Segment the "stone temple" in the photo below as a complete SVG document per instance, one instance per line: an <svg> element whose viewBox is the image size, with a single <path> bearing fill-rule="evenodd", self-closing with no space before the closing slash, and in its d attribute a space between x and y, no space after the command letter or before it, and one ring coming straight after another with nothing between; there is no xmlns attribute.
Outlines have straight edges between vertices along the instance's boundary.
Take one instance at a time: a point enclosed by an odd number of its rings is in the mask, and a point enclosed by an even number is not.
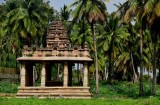
<svg viewBox="0 0 160 105"><path fill-rule="evenodd" d="M90 57L88 47L86 44L83 48L80 46L76 45L72 45L69 40L66 29L61 21L53 21L50 25L46 39L46 47L44 48L33 46L32 47L24 46L22 53L22 57L17 58L21 65L20 68L20 87L18 88L17 97L19 98L36 97L43 98L47 97L52 98L57 98L61 97L66 98L91 98L90 88L88 85L88 70L89 66L93 61ZM83 65L82 82L83 83L79 86L74 86L72 82L73 80L72 75L73 69L72 71L73 66L77 63ZM51 69L53 68L52 66L57 64L61 65L62 72L61 73L62 78L58 80L54 80L53 75L55 71L59 71L59 68L55 70ZM40 67L40 73L36 73L39 77L39 85L36 85L35 80L35 69L37 69L35 65L38 63Z"/></svg>

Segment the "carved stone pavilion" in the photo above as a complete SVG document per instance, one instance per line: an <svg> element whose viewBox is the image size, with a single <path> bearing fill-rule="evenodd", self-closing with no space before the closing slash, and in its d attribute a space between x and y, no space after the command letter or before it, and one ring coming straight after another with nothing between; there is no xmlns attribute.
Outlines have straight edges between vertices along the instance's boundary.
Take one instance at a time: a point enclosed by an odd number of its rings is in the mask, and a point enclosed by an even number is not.
<svg viewBox="0 0 160 105"><path fill-rule="evenodd" d="M91 98L91 94L89 90L90 88L88 85L88 70L89 66L93 61L90 57L88 47L86 44L83 49L80 46L76 45L72 46L67 35L67 32L62 22L60 21L53 21L50 25L50 26L46 40L47 46L46 48L43 48L35 46L30 47L26 46L25 45L22 52L23 56L16 59L21 63L20 72L20 86L17 95L18 98L33 97L46 98L44 97L55 98L61 97L68 98ZM79 64L83 65L82 82L83 82L81 86L73 86L72 83L72 67L77 63L81 63ZM61 64L63 66L62 68L62 72L63 76L61 81L57 81L53 80L52 75L53 70L51 69L52 65L57 64L57 63ZM34 78L35 80L35 75L34 68L36 63L38 63L41 65L39 86L36 86L35 83Z"/></svg>

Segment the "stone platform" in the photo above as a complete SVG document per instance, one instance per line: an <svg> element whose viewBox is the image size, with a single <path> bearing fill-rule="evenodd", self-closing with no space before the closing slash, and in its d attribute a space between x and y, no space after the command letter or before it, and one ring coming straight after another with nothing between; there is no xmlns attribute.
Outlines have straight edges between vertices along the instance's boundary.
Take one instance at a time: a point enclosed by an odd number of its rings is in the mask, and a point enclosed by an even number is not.
<svg viewBox="0 0 160 105"><path fill-rule="evenodd" d="M76 99L74 98L90 99L91 97L91 93L89 91L90 88L88 87L23 87L25 88L19 87L19 90L16 96L18 98L28 98L32 97L43 98L72 98Z"/></svg>

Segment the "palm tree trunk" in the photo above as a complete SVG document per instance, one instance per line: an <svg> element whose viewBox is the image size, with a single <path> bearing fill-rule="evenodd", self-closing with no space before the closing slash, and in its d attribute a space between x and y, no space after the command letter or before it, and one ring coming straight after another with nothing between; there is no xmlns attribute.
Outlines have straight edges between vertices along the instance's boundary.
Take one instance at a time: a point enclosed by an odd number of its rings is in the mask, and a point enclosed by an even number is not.
<svg viewBox="0 0 160 105"><path fill-rule="evenodd" d="M133 83L136 83L138 78L136 73L135 70L133 59L133 54L132 49L131 47L130 52L131 61L133 72Z"/></svg>
<svg viewBox="0 0 160 105"><path fill-rule="evenodd" d="M140 36L140 78L139 82L140 80L140 85L139 96L143 96L143 69L142 65L143 53L143 46L142 33L142 29L139 30Z"/></svg>
<svg viewBox="0 0 160 105"><path fill-rule="evenodd" d="M152 95L154 96L155 95L155 91L156 79L156 49L157 43L158 42L154 41L154 53L153 58L154 56L153 61L153 74L152 87Z"/></svg>
<svg viewBox="0 0 160 105"><path fill-rule="evenodd" d="M113 67L112 62L112 53L113 45L113 41L111 41L109 52L109 61L108 74L108 81L111 82L113 70L112 69L112 65Z"/></svg>
<svg viewBox="0 0 160 105"><path fill-rule="evenodd" d="M109 61L108 74L108 81L111 82L111 75L112 65L111 56L111 52L109 50Z"/></svg>
<svg viewBox="0 0 160 105"><path fill-rule="evenodd" d="M18 63L16 59L16 71L18 71ZM15 53L16 57L17 60L18 56L17 52L16 51L16 55Z"/></svg>
<svg viewBox="0 0 160 105"><path fill-rule="evenodd" d="M95 61L96 75L96 94L100 93L99 92L99 86L98 82L99 84L98 71L98 63L97 50L96 41L96 37L94 33L94 23L92 21L91 25L91 28L93 40L94 44L93 42L94 46L95 57Z"/></svg>
<svg viewBox="0 0 160 105"><path fill-rule="evenodd" d="M156 80L157 84L160 84L160 56L159 54L157 61L158 69L159 71L157 79L157 82Z"/></svg>

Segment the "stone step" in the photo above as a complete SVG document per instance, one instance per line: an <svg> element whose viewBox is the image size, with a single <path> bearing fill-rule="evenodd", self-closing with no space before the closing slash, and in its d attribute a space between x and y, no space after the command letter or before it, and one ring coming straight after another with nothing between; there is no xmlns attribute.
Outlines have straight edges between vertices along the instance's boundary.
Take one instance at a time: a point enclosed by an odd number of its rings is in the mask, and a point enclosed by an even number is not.
<svg viewBox="0 0 160 105"><path fill-rule="evenodd" d="M67 98L72 99L91 99L91 96L62 96L64 97L60 96L62 97L58 96L52 96L48 97L44 96L41 96L37 97L34 98L38 98L55 98L53 99L58 98L62 98L69 99ZM16 98L30 98L34 96L32 96L16 96Z"/></svg>
<svg viewBox="0 0 160 105"><path fill-rule="evenodd" d="M62 91L55 91L57 92L53 91L18 91L18 93L90 93L88 91L86 92L76 92L68 91L70 92Z"/></svg>
<svg viewBox="0 0 160 105"><path fill-rule="evenodd" d="M79 92L84 93L89 92L89 88L19 88L19 92L31 92L29 93L34 92L38 92L36 93L43 92L41 93L45 92L43 93L48 92L53 92L51 93L60 92L64 93L62 92L67 93L81 93Z"/></svg>
<svg viewBox="0 0 160 105"><path fill-rule="evenodd" d="M39 93L53 93L57 92L64 93L88 93L90 91L88 90L20 90L17 92L24 93L26 92L33 93L31 92L36 93L36 92Z"/></svg>
<svg viewBox="0 0 160 105"><path fill-rule="evenodd" d="M17 95L34 95L32 96L36 95L34 96L39 95L46 95L49 96L47 95L53 96L51 95L55 96L53 95L64 96L69 96L73 95L76 96L76 95L80 96L80 95L84 96L91 95L90 93L17 93Z"/></svg>
<svg viewBox="0 0 160 105"><path fill-rule="evenodd" d="M29 89L27 90L34 89L90 89L90 87L20 87L17 89L27 89L25 90Z"/></svg>
<svg viewBox="0 0 160 105"><path fill-rule="evenodd" d="M85 94L87 93L83 94L85 93L77 93L79 94L75 93L74 94L72 93L73 94L65 93L19 93L15 96L18 98L27 98L31 97L44 98L83 98L87 99L91 98L91 94L89 93Z"/></svg>

